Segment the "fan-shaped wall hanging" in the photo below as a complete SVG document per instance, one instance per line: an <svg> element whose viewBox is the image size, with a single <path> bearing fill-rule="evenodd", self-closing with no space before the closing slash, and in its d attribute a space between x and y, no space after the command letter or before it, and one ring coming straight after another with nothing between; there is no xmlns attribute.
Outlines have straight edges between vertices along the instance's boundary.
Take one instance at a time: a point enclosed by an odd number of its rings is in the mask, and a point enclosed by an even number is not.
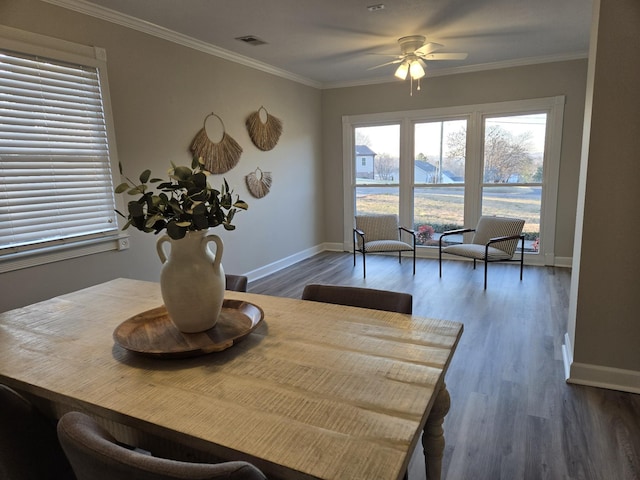
<svg viewBox="0 0 640 480"><path fill-rule="evenodd" d="M248 174L245 178L249 192L256 198L261 198L265 196L269 193L272 182L272 176L271 172L264 172L258 167L255 171Z"/></svg>
<svg viewBox="0 0 640 480"><path fill-rule="evenodd" d="M245 123L250 137L255 146L261 150L266 151L273 149L277 143L283 130L283 125L281 120L269 114L262 105L257 111L250 114L247 118ZM266 116L266 121L263 123L259 114L263 110Z"/></svg>
<svg viewBox="0 0 640 480"><path fill-rule="evenodd" d="M221 118L213 112L205 117L202 128L198 131L191 144L190 149L193 154L204 159L206 170L214 174L219 174L227 172L237 164L242 153L242 147L230 136L226 133L224 124ZM217 143L212 142L208 136L206 130L206 125L207 119L214 115L220 122L222 126L223 134L221 141Z"/></svg>

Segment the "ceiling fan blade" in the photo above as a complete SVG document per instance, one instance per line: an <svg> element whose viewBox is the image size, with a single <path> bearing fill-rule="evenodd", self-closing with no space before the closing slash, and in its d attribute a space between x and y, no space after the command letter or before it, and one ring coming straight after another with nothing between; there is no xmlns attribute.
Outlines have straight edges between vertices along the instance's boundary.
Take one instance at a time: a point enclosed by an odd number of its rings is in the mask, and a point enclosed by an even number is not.
<svg viewBox="0 0 640 480"><path fill-rule="evenodd" d="M389 53L383 53L369 52L368 55L384 56L389 57L402 58L403 56L396 53L393 54Z"/></svg>
<svg viewBox="0 0 640 480"><path fill-rule="evenodd" d="M398 59L393 61L388 62L378 65L369 68L366 70L373 70L382 67L394 64L402 63L403 59Z"/></svg>
<svg viewBox="0 0 640 480"><path fill-rule="evenodd" d="M468 57L468 53L430 53L421 57L427 60L463 60Z"/></svg>
<svg viewBox="0 0 640 480"><path fill-rule="evenodd" d="M432 42L429 42L417 49L416 49L415 53L421 55L426 55L436 51L444 47L444 45Z"/></svg>

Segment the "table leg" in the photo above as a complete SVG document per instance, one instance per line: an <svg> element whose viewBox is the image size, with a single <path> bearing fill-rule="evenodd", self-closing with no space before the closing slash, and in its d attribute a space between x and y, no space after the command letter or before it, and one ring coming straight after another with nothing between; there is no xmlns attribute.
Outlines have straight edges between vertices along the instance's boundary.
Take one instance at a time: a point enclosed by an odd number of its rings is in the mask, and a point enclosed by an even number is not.
<svg viewBox="0 0 640 480"><path fill-rule="evenodd" d="M426 480L441 480L442 462L445 444L443 425L444 419L450 408L450 396L444 383L438 393L426 422L422 438L422 442L425 456Z"/></svg>

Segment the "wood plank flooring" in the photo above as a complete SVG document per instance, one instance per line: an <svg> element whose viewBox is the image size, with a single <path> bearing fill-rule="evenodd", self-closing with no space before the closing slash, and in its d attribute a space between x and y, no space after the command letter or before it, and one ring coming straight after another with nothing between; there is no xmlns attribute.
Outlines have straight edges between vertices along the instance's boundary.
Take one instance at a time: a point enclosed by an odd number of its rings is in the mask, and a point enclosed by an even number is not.
<svg viewBox="0 0 640 480"><path fill-rule="evenodd" d="M524 279L520 282L517 264L489 264L488 290L483 291L482 264L474 271L470 262L450 260L443 263L443 278L439 279L437 260L418 259L416 276L411 275L411 260L405 259L400 266L396 257L375 255L367 256L367 278L363 280L361 256L354 269L351 253L325 252L249 284L249 292L299 298L306 283L327 283L402 291L413 294L415 315L463 322L465 330L446 379L452 400L451 409L445 421L446 448L443 469L443 480L477 479L482 480L515 479L640 480L640 395L565 384L560 342L566 332L570 269L525 266ZM415 451L408 476L411 480L424 478L424 462L421 451Z"/></svg>

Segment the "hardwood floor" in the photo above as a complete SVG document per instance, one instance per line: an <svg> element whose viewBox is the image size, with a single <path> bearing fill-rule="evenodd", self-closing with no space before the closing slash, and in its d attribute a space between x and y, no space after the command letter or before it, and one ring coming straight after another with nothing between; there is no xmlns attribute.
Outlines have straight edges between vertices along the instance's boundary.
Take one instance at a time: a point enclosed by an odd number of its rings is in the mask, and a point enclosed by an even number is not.
<svg viewBox="0 0 640 480"><path fill-rule="evenodd" d="M519 267L515 264L489 264L488 290L483 291L482 264L474 271L470 262L448 260L443 265L443 278L439 279L437 261L418 258L416 276L411 275L411 260L398 264L397 257L371 255L367 257L367 279L362 279L362 257L354 268L351 254L324 252L277 273L250 283L249 292L299 298L306 283L330 283L401 291L413 294L415 315L463 322L465 330L445 380L453 402L445 423L446 445L442 480L478 479L482 480L517 479L640 480L640 395L565 384L560 342L566 332L570 269L525 266L523 282L519 281ZM409 479L424 479L424 461L421 450L415 452L410 466Z"/></svg>

